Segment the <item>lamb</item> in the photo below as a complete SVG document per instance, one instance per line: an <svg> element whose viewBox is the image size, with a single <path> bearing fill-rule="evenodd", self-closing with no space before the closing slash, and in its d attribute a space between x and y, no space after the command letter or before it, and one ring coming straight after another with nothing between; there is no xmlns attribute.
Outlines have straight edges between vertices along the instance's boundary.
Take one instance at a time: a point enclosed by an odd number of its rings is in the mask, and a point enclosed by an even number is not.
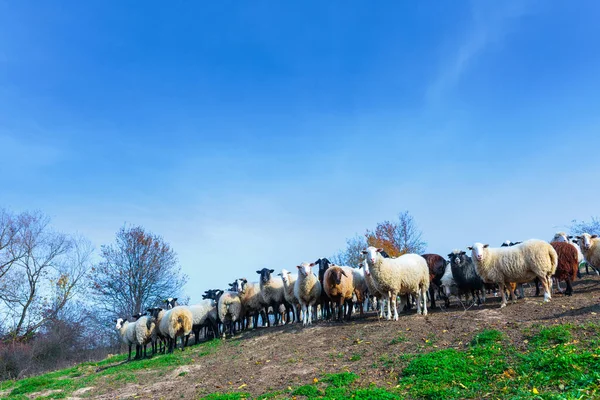
<svg viewBox="0 0 600 400"><path fill-rule="evenodd" d="M323 289L337 308L337 320L341 322L343 314L343 308L345 304L347 307L346 319L350 321L353 305L354 285L353 274L350 268L333 265L327 269L324 276Z"/></svg>
<svg viewBox="0 0 600 400"><path fill-rule="evenodd" d="M223 334L223 338L225 338L225 327L226 325L229 329L230 336L236 334L235 323L241 321L244 315L243 307L239 292L225 291L219 298L217 309L219 318L224 325Z"/></svg>
<svg viewBox="0 0 600 400"><path fill-rule="evenodd" d="M274 320L275 325L279 325L279 306L285 302L283 280L279 277L270 275L274 273L273 269L262 268L264 269L255 272L260 275L260 287L264 303L273 308ZM270 326L270 322L268 316L268 307L267 309L267 325Z"/></svg>
<svg viewBox="0 0 600 400"><path fill-rule="evenodd" d="M193 316L190 310L184 306L175 306L175 307L166 311L161 309L155 313L156 322L160 336L164 338L167 342L168 348L168 352L172 353L176 345L177 338L181 336L181 349L183 352L186 338L192 332Z"/></svg>
<svg viewBox="0 0 600 400"><path fill-rule="evenodd" d="M258 325L258 317L261 313L263 324L264 326L266 319L264 309L269 306L264 301L262 293L261 294L260 284L256 282L249 283L246 278L239 278L239 287L238 291L240 296L241 303L244 311L245 323L247 328L249 325L249 320L252 319L252 328L256 328Z"/></svg>
<svg viewBox="0 0 600 400"><path fill-rule="evenodd" d="M577 237L579 243L585 259L588 264L592 266L596 271L600 268L600 239L597 234L590 235L589 233L584 233Z"/></svg>
<svg viewBox="0 0 600 400"><path fill-rule="evenodd" d="M380 293L387 293L388 299L388 303L387 320L392 319L390 305L394 308L394 320L398 320L398 314L396 301L397 295L402 295L417 294L417 314L427 315L426 295L429 288L429 271L426 260L418 254L405 254L397 258L385 258L379 253L383 250L370 246L361 253L367 255L367 265L372 276L376 287Z"/></svg>
<svg viewBox="0 0 600 400"><path fill-rule="evenodd" d="M435 309L435 291L441 287L441 279L444 274L446 267L447 262L443 257L437 254L423 254L422 256L426 261L429 269L430 281L429 293L431 302L431 307Z"/></svg>
<svg viewBox="0 0 600 400"><path fill-rule="evenodd" d="M321 308L322 318L325 319L331 319L331 303L330 299L327 295L323 289L319 300L319 304ZM319 266L318 277L321 287L323 287L324 279L324 275L326 271L332 264L327 258L319 258L314 264Z"/></svg>
<svg viewBox="0 0 600 400"><path fill-rule="evenodd" d="M315 307L321 296L321 285L317 277L312 272L312 268L316 263L307 263L305 262L297 266L299 271L297 279L294 286L294 295L298 300L302 308L302 312L303 326L312 324L313 307Z"/></svg>
<svg viewBox="0 0 600 400"><path fill-rule="evenodd" d="M119 333L124 344L128 345L128 361L132 360L131 359L132 345L136 343L135 340L135 323L130 323L127 319L119 318L114 321L116 324L115 328ZM139 355L136 350L136 359Z"/></svg>
<svg viewBox="0 0 600 400"><path fill-rule="evenodd" d="M551 277L556 270L558 259L557 253L549 243L541 240L532 239L511 247L489 248L488 244L476 243L469 247L472 252L472 256L477 272L484 282L498 283L502 297L501 309L506 306L505 286L511 282L519 283L532 281L537 276L540 280L544 288L544 302L551 300Z"/></svg>
<svg viewBox="0 0 600 400"><path fill-rule="evenodd" d="M294 289L295 283L298 277L298 274L293 274L285 269L282 269L280 275L282 279L284 286L284 296L287 303L291 306L292 316L294 321L296 322L299 320L298 311L299 301L294 295Z"/></svg>
<svg viewBox="0 0 600 400"><path fill-rule="evenodd" d="M557 281L557 287L560 292L560 281L566 281L567 288L565 293L567 296L571 296L573 291L571 282L576 279L579 265L577 251L570 243L560 242L552 242L550 243L557 253L558 257L558 262L555 274L554 275Z"/></svg>
<svg viewBox="0 0 600 400"><path fill-rule="evenodd" d="M481 293L483 297L483 302L485 302L485 295L484 284L481 278L477 273L475 266L471 257L467 256L465 252L457 249L448 255L450 262L450 268L452 272L452 276L459 291L459 294L463 293L467 295L471 293L474 302L475 300L475 295L477 295L477 304L482 304Z"/></svg>

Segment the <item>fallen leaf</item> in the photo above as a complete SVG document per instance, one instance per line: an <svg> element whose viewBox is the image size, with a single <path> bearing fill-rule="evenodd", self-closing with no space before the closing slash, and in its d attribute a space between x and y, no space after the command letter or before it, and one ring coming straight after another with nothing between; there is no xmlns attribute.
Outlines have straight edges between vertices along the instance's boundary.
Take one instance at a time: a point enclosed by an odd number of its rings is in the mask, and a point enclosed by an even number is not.
<svg viewBox="0 0 600 400"><path fill-rule="evenodd" d="M314 378L313 381L313 383L317 383L320 381L316 378Z"/></svg>
<svg viewBox="0 0 600 400"><path fill-rule="evenodd" d="M534 387L532 391L533 394L539 394L539 390L538 392L537 388Z"/></svg>
<svg viewBox="0 0 600 400"><path fill-rule="evenodd" d="M244 383L244 384L241 385L237 388L240 389L241 389L247 386L248 385Z"/></svg>

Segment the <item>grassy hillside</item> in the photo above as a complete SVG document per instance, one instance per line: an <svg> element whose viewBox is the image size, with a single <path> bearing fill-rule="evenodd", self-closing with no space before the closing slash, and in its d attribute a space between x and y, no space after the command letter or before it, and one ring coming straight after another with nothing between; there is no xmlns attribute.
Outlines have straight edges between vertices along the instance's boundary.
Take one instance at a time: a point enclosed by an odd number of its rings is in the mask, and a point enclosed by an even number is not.
<svg viewBox="0 0 600 400"><path fill-rule="evenodd" d="M484 307L467 310L456 307L450 310L437 310L427 317L406 314L397 322L379 321L375 315L343 324L323 323L304 329L296 325L256 330L225 341L217 340L190 347L171 355L162 355L139 361L126 362L124 355L113 356L99 363L89 363L31 378L0 383L0 397L10 399L44 398L147 399L243 399L289 398L356 399L427 398L432 399L493 398L572 399L600 398L600 331L598 295L600 288L600 278L594 276L579 284L579 293L571 298L556 296L550 304L542 304L539 299L529 298L500 310L494 300Z"/></svg>

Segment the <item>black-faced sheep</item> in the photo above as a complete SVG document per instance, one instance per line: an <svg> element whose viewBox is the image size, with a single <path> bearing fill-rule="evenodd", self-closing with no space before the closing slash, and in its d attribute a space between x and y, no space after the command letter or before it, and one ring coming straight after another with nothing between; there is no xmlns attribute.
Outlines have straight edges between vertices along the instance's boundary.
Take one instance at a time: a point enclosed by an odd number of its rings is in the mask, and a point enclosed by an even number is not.
<svg viewBox="0 0 600 400"><path fill-rule="evenodd" d="M453 279L458 289L459 294L471 294L474 302L477 295L477 304L482 304L482 297L485 302L485 295L484 284L481 278L477 273L473 260L467 255L465 251L455 250L448 255L450 262L450 267Z"/></svg>
<svg viewBox="0 0 600 400"><path fill-rule="evenodd" d="M191 312L187 307L181 306L177 306L166 311L159 308L155 316L160 336L164 338L167 342L168 348L168 352L172 352L176 346L177 338L181 338L181 349L184 350L186 338L188 338L192 330L193 317Z"/></svg>
<svg viewBox="0 0 600 400"><path fill-rule="evenodd" d="M116 324L115 329L119 332L122 342L128 346L128 360L131 360L132 345L136 344L135 337L135 323L131 322L124 318L119 318L114 321ZM140 355L136 354L136 358Z"/></svg>
<svg viewBox="0 0 600 400"><path fill-rule="evenodd" d="M322 291L320 297L318 305L320 305L323 319L331 319L331 303L330 299L324 291ZM322 288L324 281L324 275L327 270L332 264L327 258L320 258L313 263L319 267L318 274L318 278Z"/></svg>
<svg viewBox="0 0 600 400"><path fill-rule="evenodd" d="M279 325L280 307L285 302L283 281L280 277L273 275L274 271L273 269L263 268L262 270L256 271L260 276L260 281L259 279L261 293L265 304L267 304L267 325L270 326L270 321L268 317L268 306L272 307L274 316L274 324Z"/></svg>

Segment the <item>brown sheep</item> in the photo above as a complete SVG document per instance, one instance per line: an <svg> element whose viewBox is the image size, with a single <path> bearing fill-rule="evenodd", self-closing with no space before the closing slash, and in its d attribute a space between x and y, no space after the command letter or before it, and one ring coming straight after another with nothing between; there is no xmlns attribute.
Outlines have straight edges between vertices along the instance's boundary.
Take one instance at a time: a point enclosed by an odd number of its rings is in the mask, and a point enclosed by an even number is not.
<svg viewBox="0 0 600 400"><path fill-rule="evenodd" d="M571 283L576 279L578 268L578 254L576 248L569 243L563 242L552 242L551 244L558 254L558 265L554 276L557 280L557 287L561 281L566 281L567 288L565 293L567 296L571 296L573 291ZM559 291L560 287L558 287Z"/></svg>
<svg viewBox="0 0 600 400"><path fill-rule="evenodd" d="M333 265L325 271L324 278L324 290L334 304L338 307L337 320L341 322L343 315L343 307L345 303L347 307L346 319L349 320L351 316L353 305L353 296L354 290L353 277L352 273L339 266Z"/></svg>
<svg viewBox="0 0 600 400"><path fill-rule="evenodd" d="M423 254L422 257L426 260L429 270L430 283L429 292L430 299L432 308L436 307L435 306L435 292L441 288L441 278L443 277L447 263L447 261L441 256L437 254Z"/></svg>

